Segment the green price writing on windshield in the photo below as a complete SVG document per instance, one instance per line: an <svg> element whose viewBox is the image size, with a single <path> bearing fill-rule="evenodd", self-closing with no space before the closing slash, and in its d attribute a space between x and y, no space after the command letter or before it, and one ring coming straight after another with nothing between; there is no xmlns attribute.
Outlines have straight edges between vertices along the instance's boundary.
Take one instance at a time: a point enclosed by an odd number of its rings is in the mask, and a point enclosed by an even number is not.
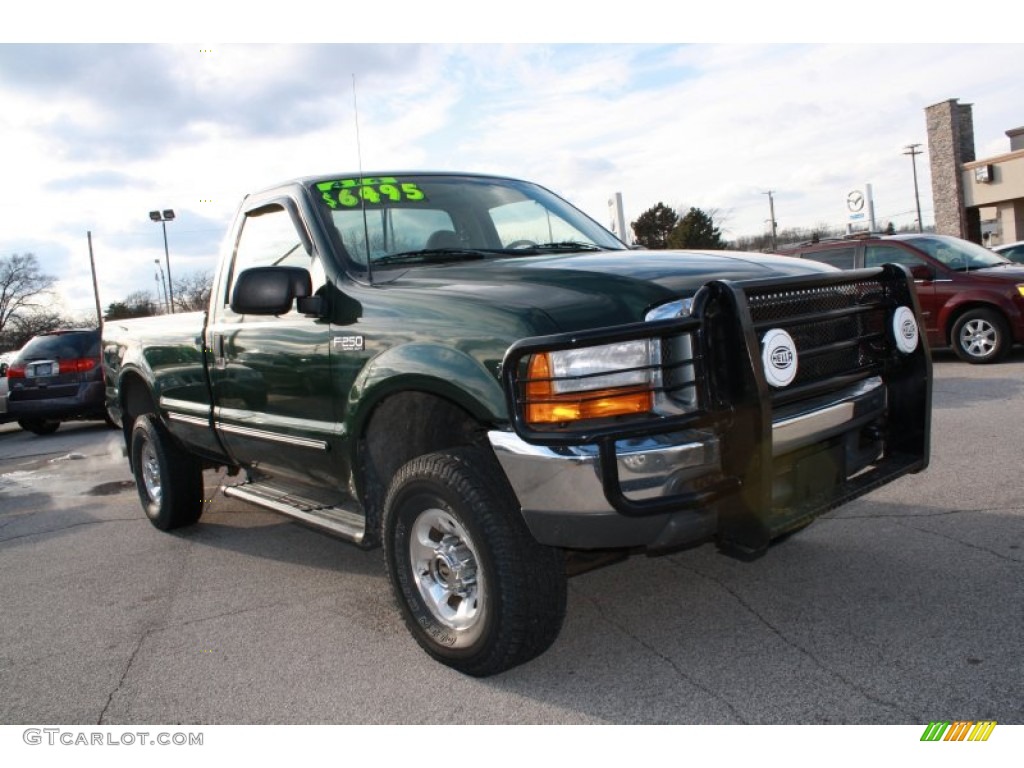
<svg viewBox="0 0 1024 768"><path fill-rule="evenodd" d="M399 182L395 177L379 177L373 178L345 179L318 183L317 186L325 203L332 208L343 207L351 208L366 204L375 205L382 203L408 201L412 202L424 200L426 196L415 183Z"/></svg>

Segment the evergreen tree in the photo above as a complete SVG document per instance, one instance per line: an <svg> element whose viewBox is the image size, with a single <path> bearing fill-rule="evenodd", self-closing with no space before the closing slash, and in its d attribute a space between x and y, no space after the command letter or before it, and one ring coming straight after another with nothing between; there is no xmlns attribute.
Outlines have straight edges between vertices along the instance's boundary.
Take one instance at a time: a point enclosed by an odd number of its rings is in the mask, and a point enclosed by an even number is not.
<svg viewBox="0 0 1024 768"><path fill-rule="evenodd" d="M631 224L637 243L649 249L664 249L668 247L668 237L679 222L679 215L672 209L660 202L653 207L644 212Z"/></svg>
<svg viewBox="0 0 1024 768"><path fill-rule="evenodd" d="M697 208L691 207L670 233L667 240L668 247L685 249L687 248L722 249L726 248L726 243L722 240L720 230L714 223L713 217Z"/></svg>

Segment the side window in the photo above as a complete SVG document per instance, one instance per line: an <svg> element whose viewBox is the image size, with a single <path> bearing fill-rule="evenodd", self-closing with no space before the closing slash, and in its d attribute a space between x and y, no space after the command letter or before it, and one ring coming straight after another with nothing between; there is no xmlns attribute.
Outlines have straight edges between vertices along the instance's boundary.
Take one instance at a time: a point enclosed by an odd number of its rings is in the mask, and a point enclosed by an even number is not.
<svg viewBox="0 0 1024 768"><path fill-rule="evenodd" d="M895 246L883 245L868 245L865 252L865 267L872 267L880 266L887 263L895 263L910 267L927 263L923 259L904 249Z"/></svg>
<svg viewBox="0 0 1024 768"><path fill-rule="evenodd" d="M247 268L269 266L288 266L301 267L310 271L314 292L326 282L324 270L315 255L311 257L306 251L287 211L281 205L269 205L246 214L235 254L231 275L224 298L225 306L229 303L237 276Z"/></svg>
<svg viewBox="0 0 1024 768"><path fill-rule="evenodd" d="M817 252L812 252L803 254L804 258L812 259L845 270L850 270L854 268L855 247L850 248L834 249L825 250Z"/></svg>

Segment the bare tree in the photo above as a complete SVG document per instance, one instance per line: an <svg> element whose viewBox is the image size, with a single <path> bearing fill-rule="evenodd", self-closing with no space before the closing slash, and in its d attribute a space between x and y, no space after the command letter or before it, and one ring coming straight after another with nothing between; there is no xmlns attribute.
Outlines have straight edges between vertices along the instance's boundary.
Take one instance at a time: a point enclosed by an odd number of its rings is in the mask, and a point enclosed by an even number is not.
<svg viewBox="0 0 1024 768"><path fill-rule="evenodd" d="M2 333L13 317L41 306L44 295L50 291L56 281L55 277L43 273L35 256L29 252L25 254L14 254L8 257L0 257L0 333Z"/></svg>
<svg viewBox="0 0 1024 768"><path fill-rule="evenodd" d="M174 303L177 311L187 312L205 310L208 306L214 275L212 269L189 273L173 280Z"/></svg>

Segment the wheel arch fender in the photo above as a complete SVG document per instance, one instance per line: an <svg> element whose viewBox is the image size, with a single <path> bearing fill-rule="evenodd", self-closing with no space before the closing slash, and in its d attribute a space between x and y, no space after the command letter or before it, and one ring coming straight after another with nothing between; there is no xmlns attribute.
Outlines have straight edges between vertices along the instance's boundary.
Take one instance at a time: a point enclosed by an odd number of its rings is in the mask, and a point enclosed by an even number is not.
<svg viewBox="0 0 1024 768"><path fill-rule="evenodd" d="M409 345L390 350L379 356L364 368L350 391L345 430L350 437L347 448L354 486L366 512L369 541L379 532L384 498L394 473L410 459L430 452L479 443L485 429L506 420L504 395L498 382L481 363L461 352L431 345Z"/></svg>
<svg viewBox="0 0 1024 768"><path fill-rule="evenodd" d="M977 309L988 309L999 313L1006 320L1012 335L1014 329L1019 323L1019 313L1012 302L991 294L972 291L967 291L955 296L941 308L939 319L939 326L942 330L943 336L946 343L952 345L953 341L952 336L953 329L960 317L967 312Z"/></svg>
<svg viewBox="0 0 1024 768"><path fill-rule="evenodd" d="M162 418L153 392L142 371L132 366L122 369L118 378L114 398L121 420L121 426L129 463L129 469L134 470L132 458L131 444L133 428L136 420L146 414L154 414L158 419Z"/></svg>
<svg viewBox="0 0 1024 768"><path fill-rule="evenodd" d="M374 358L365 365L349 391L346 424L349 434L357 437L362 435L373 411L380 402L398 393L414 391L429 393L450 401L484 424L504 423L508 420L506 400L496 374L492 374L481 362L462 351L440 345L417 343L392 348Z"/></svg>

